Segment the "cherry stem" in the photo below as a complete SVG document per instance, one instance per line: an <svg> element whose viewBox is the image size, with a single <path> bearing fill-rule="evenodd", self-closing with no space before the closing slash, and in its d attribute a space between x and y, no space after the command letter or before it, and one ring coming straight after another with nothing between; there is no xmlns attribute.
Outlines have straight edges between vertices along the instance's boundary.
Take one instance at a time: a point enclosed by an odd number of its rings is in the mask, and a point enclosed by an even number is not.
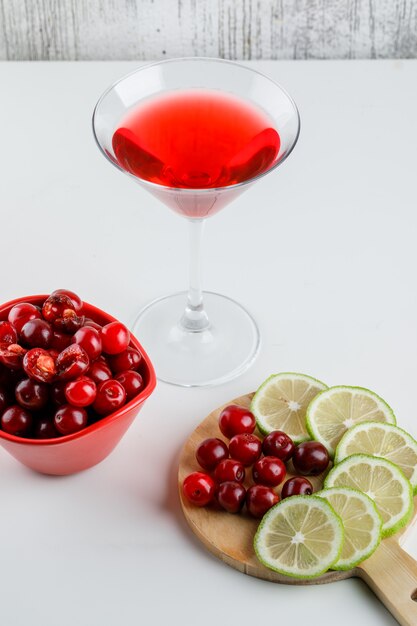
<svg viewBox="0 0 417 626"><path fill-rule="evenodd" d="M188 220L190 225L190 258L189 281L189 287L186 307L180 322L181 327L188 332L200 332L209 328L210 324L208 317L204 309L203 300L203 294L201 286L201 243L205 220L201 219L192 218Z"/></svg>

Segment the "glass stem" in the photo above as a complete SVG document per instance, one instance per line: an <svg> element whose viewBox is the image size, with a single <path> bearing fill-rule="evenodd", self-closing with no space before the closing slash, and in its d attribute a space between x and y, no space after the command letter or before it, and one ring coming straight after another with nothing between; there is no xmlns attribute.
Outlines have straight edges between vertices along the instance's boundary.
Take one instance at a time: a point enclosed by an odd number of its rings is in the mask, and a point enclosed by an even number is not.
<svg viewBox="0 0 417 626"><path fill-rule="evenodd" d="M210 325L208 317L204 309L201 282L201 241L205 223L205 219L194 219L189 219L190 237L190 254L189 287L186 307L180 322L181 327L189 332L200 332L207 329Z"/></svg>

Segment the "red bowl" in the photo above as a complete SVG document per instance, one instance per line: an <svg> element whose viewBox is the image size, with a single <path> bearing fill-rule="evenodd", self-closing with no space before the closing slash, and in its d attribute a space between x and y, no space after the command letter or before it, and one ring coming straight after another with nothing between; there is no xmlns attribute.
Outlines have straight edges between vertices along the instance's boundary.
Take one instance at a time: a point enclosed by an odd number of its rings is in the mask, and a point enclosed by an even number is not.
<svg viewBox="0 0 417 626"><path fill-rule="evenodd" d="M132 336L130 345L140 351L143 357L141 371L145 384L143 390L135 397L118 410L81 430L75 433L52 439L34 439L18 437L7 433L0 429L0 445L21 463L34 470L42 473L56 475L67 475L84 470L97 464L110 454L131 424L146 400L154 390L156 383L156 378L154 370L149 358L136 338ZM21 302L28 302L39 306L49 296L43 295L35 295L17 299L6 303L0 306L0 320L6 320L10 309L15 305ZM101 324L105 324L116 320L110 315L90 304L84 302L83 314Z"/></svg>

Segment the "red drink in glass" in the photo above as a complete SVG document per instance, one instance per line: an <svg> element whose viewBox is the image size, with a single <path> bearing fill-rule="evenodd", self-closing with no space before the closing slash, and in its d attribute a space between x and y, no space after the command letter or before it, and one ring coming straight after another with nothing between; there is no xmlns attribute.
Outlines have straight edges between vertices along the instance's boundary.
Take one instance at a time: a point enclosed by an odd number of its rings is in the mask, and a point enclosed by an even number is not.
<svg viewBox="0 0 417 626"><path fill-rule="evenodd" d="M125 170L142 179L171 188L208 189L230 186L255 177L269 169L276 161L280 146L280 137L268 116L260 107L230 94L214 90L201 90L173 91L146 99L127 113L113 135L112 144L118 164Z"/></svg>

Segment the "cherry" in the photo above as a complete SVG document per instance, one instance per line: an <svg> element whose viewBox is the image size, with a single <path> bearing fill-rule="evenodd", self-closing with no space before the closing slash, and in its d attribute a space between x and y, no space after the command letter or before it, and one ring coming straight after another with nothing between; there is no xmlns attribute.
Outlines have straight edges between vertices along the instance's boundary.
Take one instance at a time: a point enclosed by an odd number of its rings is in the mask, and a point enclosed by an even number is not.
<svg viewBox="0 0 417 626"><path fill-rule="evenodd" d="M82 310L83 304L82 300L81 299L78 295L71 291L63 289L59 289L54 291L51 295L54 296L58 295L63 295L67 297L71 300L74 310L78 313Z"/></svg>
<svg viewBox="0 0 417 626"><path fill-rule="evenodd" d="M44 439L55 438L60 436L60 434L57 430L54 423L51 419L47 418L39 418L35 423L33 437L39 439Z"/></svg>
<svg viewBox="0 0 417 626"><path fill-rule="evenodd" d="M284 484L281 491L281 499L295 495L311 495L313 492L313 487L309 480L303 477L294 477L287 480Z"/></svg>
<svg viewBox="0 0 417 626"><path fill-rule="evenodd" d="M250 466L259 458L262 448L261 440L255 435L248 433L243 433L234 436L229 443L230 457L239 461L245 466Z"/></svg>
<svg viewBox="0 0 417 626"><path fill-rule="evenodd" d="M44 302L42 308L42 314L44 319L52 323L66 315L75 314L75 308L71 299L66 294L51 294Z"/></svg>
<svg viewBox="0 0 417 626"><path fill-rule="evenodd" d="M205 506L212 501L215 493L215 484L213 480L209 475L202 472L194 472L186 477L183 483L183 491L186 498L193 504L197 506Z"/></svg>
<svg viewBox="0 0 417 626"><path fill-rule="evenodd" d="M56 428L61 434L66 435L74 433L84 428L87 424L87 412L82 408L74 407L68 404L67 404L60 407L56 412L54 418L54 423Z"/></svg>
<svg viewBox="0 0 417 626"><path fill-rule="evenodd" d="M49 352L41 348L32 348L23 356L23 368L28 376L32 379L40 382L47 383L52 382L56 374L56 367L54 358L50 354Z"/></svg>
<svg viewBox="0 0 417 626"><path fill-rule="evenodd" d="M41 318L41 313L37 307L29 303L19 303L14 306L10 311L8 315L8 320L14 327L19 334L23 326L30 320L34 319Z"/></svg>
<svg viewBox="0 0 417 626"><path fill-rule="evenodd" d="M48 387L46 384L32 380L28 378L23 378L17 385L15 389L15 396L18 403L23 408L36 411L45 407L48 402Z"/></svg>
<svg viewBox="0 0 417 626"><path fill-rule="evenodd" d="M49 322L58 330L69 333L75 333L84 323L84 316L79 317L77 314L72 301L67 295L63 294L52 295L45 300L42 309L42 314L45 320Z"/></svg>
<svg viewBox="0 0 417 626"><path fill-rule="evenodd" d="M46 349L50 347L53 339L53 331L51 326L47 321L40 319L34 319L28 321L22 328L20 337L22 342L27 346L32 347L37 347Z"/></svg>
<svg viewBox="0 0 417 626"><path fill-rule="evenodd" d="M201 467L207 470L213 470L219 462L229 457L229 452L226 444L221 440L217 438L208 438L201 442L196 451L196 458Z"/></svg>
<svg viewBox="0 0 417 626"><path fill-rule="evenodd" d="M102 326L90 318L85 318L84 325L84 326L89 327L91 327L99 331L101 331Z"/></svg>
<svg viewBox="0 0 417 626"><path fill-rule="evenodd" d="M122 385L116 380L111 379L100 383L97 389L97 394L93 406L94 410L100 415L107 415L115 411L125 403L126 397L126 393Z"/></svg>
<svg viewBox="0 0 417 626"><path fill-rule="evenodd" d="M87 375L98 384L103 381L108 380L112 378L112 373L108 365L104 362L98 361L93 362L87 372ZM118 379L118 375L116 378Z"/></svg>
<svg viewBox="0 0 417 626"><path fill-rule="evenodd" d="M85 350L77 344L71 344L60 353L56 360L57 374L63 380L69 380L77 377L85 373L89 366L89 358Z"/></svg>
<svg viewBox="0 0 417 626"><path fill-rule="evenodd" d="M59 351L60 352L70 345L72 341L72 337L66 333L53 329L53 335L50 347Z"/></svg>
<svg viewBox="0 0 417 626"><path fill-rule="evenodd" d="M4 321L0 321L0 343L8 343L10 344L17 343L18 337L17 332L10 322Z"/></svg>
<svg viewBox="0 0 417 626"><path fill-rule="evenodd" d="M1 415L6 408L9 403L8 400L8 396L5 390L5 389L0 387L0 413Z"/></svg>
<svg viewBox="0 0 417 626"><path fill-rule="evenodd" d="M221 413L219 417L219 428L224 436L230 439L235 435L245 433L251 434L255 429L256 423L255 418L249 410L237 405L228 405Z"/></svg>
<svg viewBox="0 0 417 626"><path fill-rule="evenodd" d="M292 459L296 472L305 475L316 475L321 473L327 468L329 461L329 455L327 450L321 443L314 441L308 441L300 444L296 447Z"/></svg>
<svg viewBox="0 0 417 626"><path fill-rule="evenodd" d="M50 397L52 402L57 406L61 406L67 403L67 400L65 394L66 381L56 382L50 386Z"/></svg>
<svg viewBox="0 0 417 626"><path fill-rule="evenodd" d="M128 346L127 350L119 354L110 357L109 360L110 366L112 370L115 374L120 373L127 370L137 370L142 360L142 356L139 351Z"/></svg>
<svg viewBox="0 0 417 626"><path fill-rule="evenodd" d="M83 407L91 405L94 401L97 394L97 390L95 382L90 378L83 376L67 383L65 389L65 396L67 401L72 405L78 407Z"/></svg>
<svg viewBox="0 0 417 626"><path fill-rule="evenodd" d="M284 479L286 475L286 468L284 463L279 458L271 456L265 456L257 460L253 467L252 473L255 483L273 487L279 485Z"/></svg>
<svg viewBox="0 0 417 626"><path fill-rule="evenodd" d="M0 343L0 362L7 366L10 369L17 370L22 368L23 364L23 359L27 351L27 350L17 344Z"/></svg>
<svg viewBox="0 0 417 626"><path fill-rule="evenodd" d="M110 355L120 354L126 350L130 341L130 332L124 325L116 321L105 325L101 330L101 336L104 352Z"/></svg>
<svg viewBox="0 0 417 626"><path fill-rule="evenodd" d="M242 508L245 502L246 490L239 482L233 481L227 481L221 483L218 487L215 495L217 500L221 507L230 513L238 513Z"/></svg>
<svg viewBox="0 0 417 626"><path fill-rule="evenodd" d="M273 506L279 501L279 496L274 492L272 488L262 485L253 485L248 490L246 496L246 506L249 513L256 518L260 518Z"/></svg>
<svg viewBox="0 0 417 626"><path fill-rule="evenodd" d="M18 436L23 436L30 430L32 423L32 417L30 412L23 408L17 405L12 405L3 412L1 419L1 425L4 431L10 434Z"/></svg>
<svg viewBox="0 0 417 626"><path fill-rule="evenodd" d="M263 441L262 447L264 455L269 456L274 456L285 462L289 460L294 452L295 446L292 440L285 432L277 430L278 431L273 431L266 436Z"/></svg>
<svg viewBox="0 0 417 626"><path fill-rule="evenodd" d="M244 482L245 476L245 469L242 463L233 459L224 459L217 464L214 471L214 478L218 483L222 483L228 481L232 481L240 483Z"/></svg>
<svg viewBox="0 0 417 626"><path fill-rule="evenodd" d="M91 361L93 361L98 358L101 354L102 350L102 342L100 334L96 329L89 326L83 326L73 335L72 342L77 344L81 346L87 353Z"/></svg>
<svg viewBox="0 0 417 626"><path fill-rule="evenodd" d="M126 392L126 399L129 400L136 396L142 389L144 385L142 376L139 373L132 370L128 370L115 376L115 380L117 380L124 388Z"/></svg>

